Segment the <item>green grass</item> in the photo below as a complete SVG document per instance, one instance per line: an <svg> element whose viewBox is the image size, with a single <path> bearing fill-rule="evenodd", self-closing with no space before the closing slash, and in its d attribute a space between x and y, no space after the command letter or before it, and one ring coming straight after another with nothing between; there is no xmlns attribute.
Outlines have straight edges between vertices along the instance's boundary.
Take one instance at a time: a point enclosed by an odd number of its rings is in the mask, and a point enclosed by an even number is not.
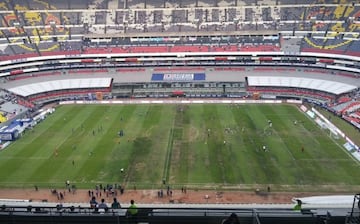
<svg viewBox="0 0 360 224"><path fill-rule="evenodd" d="M93 105L83 106L70 105L58 107L48 118L0 153L0 187L30 187L35 184L41 187L62 187L67 179L81 188L92 187L96 184L114 183L141 188L153 188L161 186L163 178L172 186L196 188L250 189L271 185L274 190L332 190L350 191L360 186L360 175L354 175L360 166L341 146L341 141L337 142L332 139L294 106L290 105L116 105ZM269 148L268 153L262 150L263 144ZM117 136L120 130L124 131L124 137ZM273 126L269 129L268 120L272 120ZM121 168L125 169L124 173L119 172ZM299 121L297 125L293 125L295 120Z"/></svg>
<svg viewBox="0 0 360 224"><path fill-rule="evenodd" d="M330 121L346 134L355 144L360 145L359 130L355 127L349 123L344 121L341 117L337 116L326 110L325 110L318 107L316 109L320 112L327 118L329 119L330 117Z"/></svg>

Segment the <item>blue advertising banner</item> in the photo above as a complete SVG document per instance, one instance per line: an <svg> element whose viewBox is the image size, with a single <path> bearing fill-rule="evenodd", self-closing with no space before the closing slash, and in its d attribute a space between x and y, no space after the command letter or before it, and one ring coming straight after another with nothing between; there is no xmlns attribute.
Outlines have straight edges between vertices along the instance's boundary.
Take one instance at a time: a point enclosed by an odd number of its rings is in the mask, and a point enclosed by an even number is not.
<svg viewBox="0 0 360 224"><path fill-rule="evenodd" d="M152 75L151 81L167 81L171 82L192 81L202 81L206 79L205 73L156 73Z"/></svg>

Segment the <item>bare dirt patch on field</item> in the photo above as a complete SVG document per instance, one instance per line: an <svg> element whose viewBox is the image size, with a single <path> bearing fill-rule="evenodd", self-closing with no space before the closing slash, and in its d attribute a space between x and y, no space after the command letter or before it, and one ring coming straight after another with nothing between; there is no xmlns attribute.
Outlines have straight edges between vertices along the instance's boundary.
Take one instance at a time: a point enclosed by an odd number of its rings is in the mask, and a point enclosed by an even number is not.
<svg viewBox="0 0 360 224"><path fill-rule="evenodd" d="M315 195L319 195L319 193L308 193L300 192L296 193L286 192L259 192L237 191L222 191L200 190L187 190L184 192L181 190L172 190L172 196L168 196L165 188L164 192L164 196L161 198L158 197L158 190L147 190L133 189L129 190L125 189L124 194L117 193L115 196L120 202L128 204L131 199L134 199L138 204L151 203L155 204L174 203L180 203L203 204L211 203L216 204L248 204L252 203L265 204L291 204L294 197L302 197ZM65 195L63 200L59 200L56 194L52 194L49 189L40 189L37 191L34 189L0 189L0 199L18 199L36 201L45 201L59 203L88 203L90 199L88 190L78 190L74 193L66 191L62 191ZM96 198L99 202L103 197L107 203L111 203L113 198L114 197L103 192Z"/></svg>

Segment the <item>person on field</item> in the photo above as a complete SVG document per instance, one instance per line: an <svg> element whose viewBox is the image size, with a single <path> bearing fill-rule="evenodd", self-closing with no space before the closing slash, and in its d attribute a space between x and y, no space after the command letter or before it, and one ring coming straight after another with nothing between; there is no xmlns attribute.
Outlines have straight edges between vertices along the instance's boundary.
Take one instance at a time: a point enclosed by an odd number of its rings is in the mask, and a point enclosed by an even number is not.
<svg viewBox="0 0 360 224"><path fill-rule="evenodd" d="M264 144L262 148L265 153L266 151L267 153L268 149Z"/></svg>
<svg viewBox="0 0 360 224"><path fill-rule="evenodd" d="M240 224L240 222L237 215L234 213L232 213L229 217L223 220L221 224Z"/></svg>
<svg viewBox="0 0 360 224"><path fill-rule="evenodd" d="M138 210L136 205L133 199L132 201L131 199L130 204L130 205L126 212L126 217L129 219L130 223L137 223Z"/></svg>

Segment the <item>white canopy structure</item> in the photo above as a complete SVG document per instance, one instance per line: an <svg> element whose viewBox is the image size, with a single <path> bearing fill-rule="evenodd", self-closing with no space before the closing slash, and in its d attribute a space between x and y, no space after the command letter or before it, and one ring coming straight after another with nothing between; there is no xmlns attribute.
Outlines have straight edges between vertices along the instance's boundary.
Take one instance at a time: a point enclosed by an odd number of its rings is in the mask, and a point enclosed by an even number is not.
<svg viewBox="0 0 360 224"><path fill-rule="evenodd" d="M103 88L110 87L112 78L82 78L80 79L71 79L57 80L40 82L29 84L19 86L8 89L9 91L21 96L25 97L36 94L54 91L60 90L73 89L80 89L99 88Z"/></svg>
<svg viewBox="0 0 360 224"><path fill-rule="evenodd" d="M248 86L269 87L289 87L309 89L314 90L326 92L338 95L352 91L358 88L357 86L333 81L318 79L307 78L297 77L291 77L269 76L248 76Z"/></svg>

